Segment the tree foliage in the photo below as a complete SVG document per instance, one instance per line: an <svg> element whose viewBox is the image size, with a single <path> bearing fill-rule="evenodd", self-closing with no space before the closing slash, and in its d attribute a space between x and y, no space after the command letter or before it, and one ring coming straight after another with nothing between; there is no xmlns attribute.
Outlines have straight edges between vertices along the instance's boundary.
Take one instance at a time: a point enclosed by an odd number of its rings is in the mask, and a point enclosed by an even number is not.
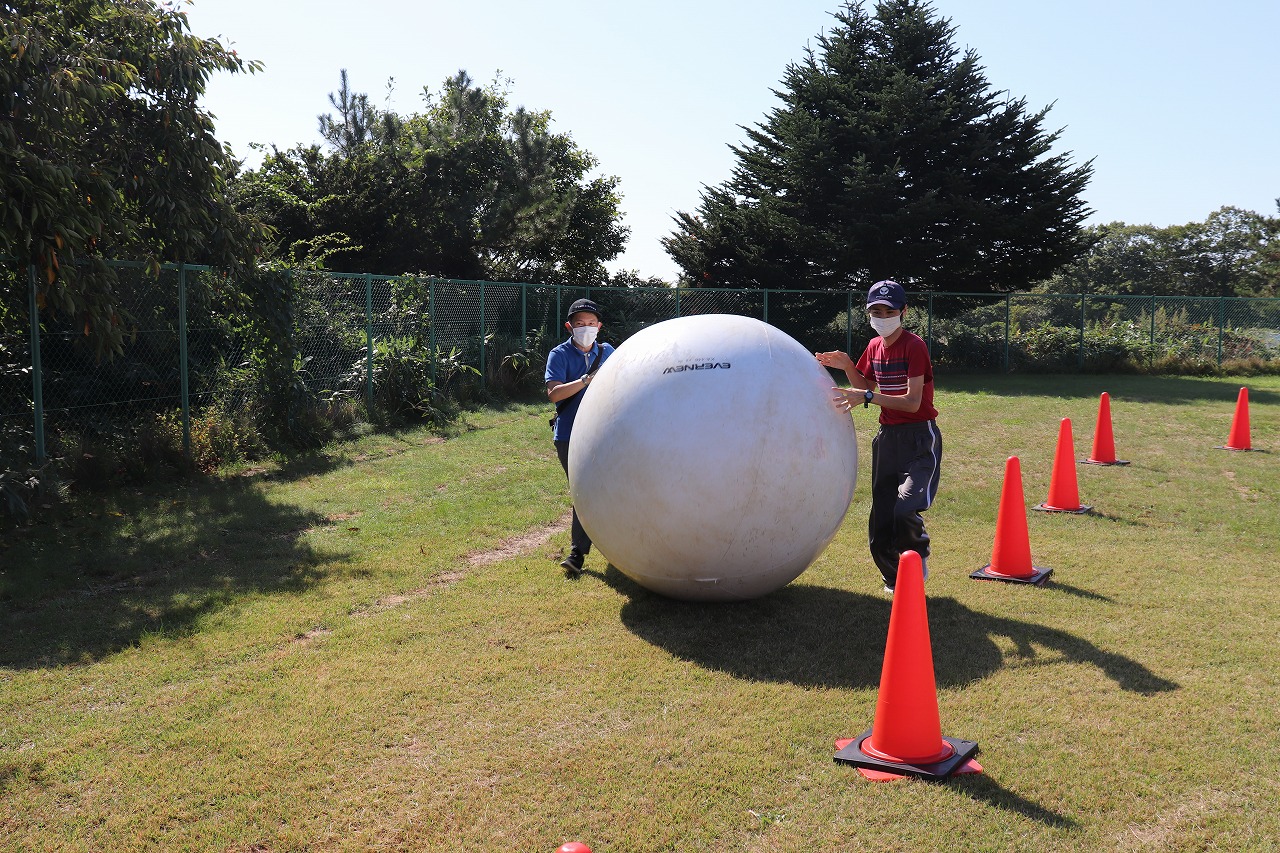
<svg viewBox="0 0 1280 853"><path fill-rule="evenodd" d="M344 70L339 91L329 97L336 113L320 117L320 131L328 145L273 149L259 169L246 173L236 182L240 208L275 227L277 235L276 255L292 263L314 263L379 274L418 272L454 278L563 283L595 282L605 277L603 262L619 255L628 233L619 223L617 177L589 177L598 162L567 135L550 131L551 113L509 108L506 91L497 84L478 88L464 71L446 80L438 94L424 87L425 111L405 116L373 106L366 95L351 92Z"/></svg>
<svg viewBox="0 0 1280 853"><path fill-rule="evenodd" d="M1116 223L1088 227L1087 235L1093 246L1087 253L1055 274L1039 289L1062 293L1209 296L1280 297L1280 217L1262 215L1226 205L1208 216L1205 221L1165 227Z"/></svg>
<svg viewBox="0 0 1280 853"><path fill-rule="evenodd" d="M76 317L76 324L101 352L119 350L126 325L112 292L113 276L101 258L129 258L145 261L154 272L163 260L234 265L249 257L257 232L236 214L226 197L226 179L235 162L214 135L213 119L198 103L210 73L254 71L259 68L213 40L191 35L186 15L173 5L158 5L150 0L0 0L0 256L16 257L38 269L40 305Z"/></svg>
<svg viewBox="0 0 1280 853"><path fill-rule="evenodd" d="M1079 197L1093 171L1090 163L1073 168L1068 155L1050 153L1058 135L1041 129L1049 108L1029 113L1025 101L991 89L974 52L960 53L953 45L954 27L920 0L880 0L871 14L855 1L835 13L836 27L817 37L818 48L786 69L778 105L759 126L745 129L749 144L731 147L738 159L730 180L704 191L697 213L679 213L676 231L663 242L691 285L839 289L891 276L915 288L981 292L1015 290L1043 278L1087 247L1080 225L1089 212Z"/></svg>

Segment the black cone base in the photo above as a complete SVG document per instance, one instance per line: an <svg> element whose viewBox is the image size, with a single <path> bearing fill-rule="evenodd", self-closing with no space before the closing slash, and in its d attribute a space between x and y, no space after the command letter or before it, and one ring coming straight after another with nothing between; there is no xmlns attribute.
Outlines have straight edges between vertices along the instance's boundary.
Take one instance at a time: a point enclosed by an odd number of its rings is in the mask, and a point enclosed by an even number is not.
<svg viewBox="0 0 1280 853"><path fill-rule="evenodd" d="M990 572L991 566L989 564L969 575L971 579L1001 581L1015 583L1031 584L1039 586L1046 582L1053 571L1053 568L1032 567L1033 573L1026 577L1018 577Z"/></svg>
<svg viewBox="0 0 1280 853"><path fill-rule="evenodd" d="M869 729L834 754L834 761L884 773L913 776L932 781L944 780L965 765L978 752L978 744L972 741L943 737L944 741L952 746L954 753L943 761L927 764L897 763L876 758L862 751L861 746L873 730Z"/></svg>
<svg viewBox="0 0 1280 853"><path fill-rule="evenodd" d="M1091 512L1093 508L1091 505L1083 505L1075 509L1070 509L1053 507L1043 503L1032 508L1037 511L1076 514L1086 514Z"/></svg>

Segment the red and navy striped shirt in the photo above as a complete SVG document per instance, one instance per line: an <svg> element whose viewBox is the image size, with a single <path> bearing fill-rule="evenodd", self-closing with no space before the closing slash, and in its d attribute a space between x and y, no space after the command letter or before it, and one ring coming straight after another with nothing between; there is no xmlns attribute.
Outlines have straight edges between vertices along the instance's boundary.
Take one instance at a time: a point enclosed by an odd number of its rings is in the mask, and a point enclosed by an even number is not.
<svg viewBox="0 0 1280 853"><path fill-rule="evenodd" d="M930 421L938 416L933 404L934 392L934 377L927 347L919 336L904 329L891 346L885 347L883 337L877 336L872 339L856 365L858 372L865 378L874 382L879 393L890 396L902 396L907 393L908 377L923 376L924 380L921 404L917 412L911 413L882 407L879 419L880 424L889 425Z"/></svg>

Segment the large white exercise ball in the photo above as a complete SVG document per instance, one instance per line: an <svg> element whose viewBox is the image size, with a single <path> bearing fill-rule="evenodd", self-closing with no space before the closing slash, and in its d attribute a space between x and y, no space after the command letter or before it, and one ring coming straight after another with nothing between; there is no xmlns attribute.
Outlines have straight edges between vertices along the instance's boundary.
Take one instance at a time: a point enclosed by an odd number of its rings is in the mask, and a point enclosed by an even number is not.
<svg viewBox="0 0 1280 853"><path fill-rule="evenodd" d="M857 443L853 420L832 403L832 378L805 347L777 328L750 317L717 314L680 317L645 328L622 343L594 377L576 415L568 455L570 490L581 523L601 553L624 574L651 591L684 600L745 600L775 591L798 577L832 541L850 504L856 483Z"/></svg>

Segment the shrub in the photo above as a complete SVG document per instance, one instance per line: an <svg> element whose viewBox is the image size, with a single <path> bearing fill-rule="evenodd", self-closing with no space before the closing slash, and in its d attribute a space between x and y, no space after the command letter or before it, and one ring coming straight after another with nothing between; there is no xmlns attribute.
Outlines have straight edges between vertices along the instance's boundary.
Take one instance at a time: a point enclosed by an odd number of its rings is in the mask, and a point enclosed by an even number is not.
<svg viewBox="0 0 1280 853"><path fill-rule="evenodd" d="M386 423L423 422L442 428L456 419L461 411L456 396L451 393L461 384L460 377L480 375L478 370L464 363L457 348L452 348L447 354L437 349L433 355L428 349L417 347L411 338L387 338L375 343L372 366L374 416ZM352 365L343 379L341 388L331 394L330 402L351 401L365 392L368 366L367 359L360 359Z"/></svg>
<svg viewBox="0 0 1280 853"><path fill-rule="evenodd" d="M270 450L263 442L261 431L246 409L227 411L220 405L214 405L191 415L190 427L191 464L200 471L210 473L226 465L253 460L265 456ZM172 417L177 421L176 428L181 431L180 413L174 412Z"/></svg>
<svg viewBox="0 0 1280 853"><path fill-rule="evenodd" d="M1005 330L1004 322L981 325L972 325L959 321L940 321L934 323L932 360L939 366L966 369L998 369L1004 364Z"/></svg>
<svg viewBox="0 0 1280 853"><path fill-rule="evenodd" d="M1086 329L1084 338L1085 356L1084 361L1086 370L1102 373L1108 372L1129 373L1144 371L1151 362L1153 354L1149 336L1135 323L1128 321L1092 323Z"/></svg>
<svg viewBox="0 0 1280 853"><path fill-rule="evenodd" d="M545 343L542 330L536 329L527 333L519 348L513 349L502 355L495 379L500 392L508 396L539 391L545 387L543 379L545 373L544 368L548 348ZM495 348L499 353L504 349L504 343L510 346L509 341L499 338L494 341Z"/></svg>
<svg viewBox="0 0 1280 853"><path fill-rule="evenodd" d="M0 421L0 515L23 520L32 514L32 509L37 503L51 498L61 492L62 485L52 464L48 462L38 466L32 463L34 437L30 428L7 422Z"/></svg>
<svg viewBox="0 0 1280 853"><path fill-rule="evenodd" d="M1054 326L1045 322L1029 329L1017 331L1011 335L1009 365L1012 370L1058 371L1075 366L1078 360L1079 344L1079 330L1060 326Z"/></svg>

